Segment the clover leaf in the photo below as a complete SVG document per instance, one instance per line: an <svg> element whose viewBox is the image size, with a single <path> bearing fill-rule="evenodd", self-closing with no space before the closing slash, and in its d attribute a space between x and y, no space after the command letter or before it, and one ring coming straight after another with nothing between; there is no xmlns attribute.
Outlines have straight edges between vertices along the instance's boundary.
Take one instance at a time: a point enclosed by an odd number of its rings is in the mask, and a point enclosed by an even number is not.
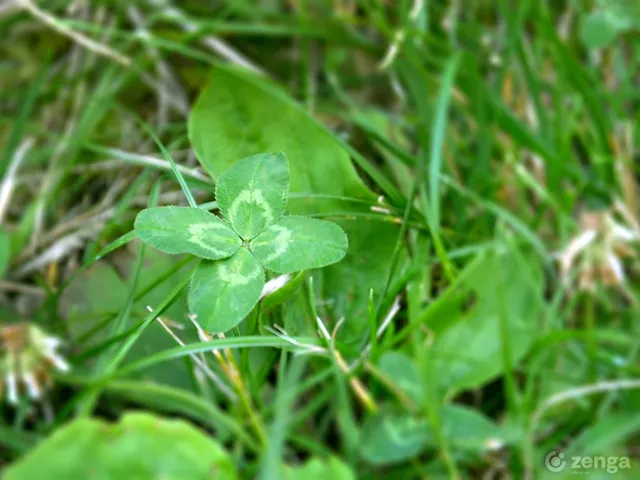
<svg viewBox="0 0 640 480"><path fill-rule="evenodd" d="M264 269L256 259L246 248L242 248L235 255L220 261L209 261L203 260L196 269L191 279L188 297L188 302L191 312L196 314L198 319L205 322L206 326L210 331L223 332L228 330L237 324L253 309L259 298L265 282Z"/></svg>
<svg viewBox="0 0 640 480"><path fill-rule="evenodd" d="M92 418L79 418L59 428L10 466L3 465L2 480L45 480L58 479L79 480L83 479L106 480L134 479L193 480L238 480L238 475L232 458L217 441L193 426L181 420L169 419L142 412L128 412L115 424Z"/></svg>
<svg viewBox="0 0 640 480"><path fill-rule="evenodd" d="M169 206L145 209L138 214L135 223L135 229L139 238L152 247L169 254L190 253L199 257L212 260L222 259L233 255L242 246L242 240L234 231L215 215L205 210L198 208Z"/></svg>
<svg viewBox="0 0 640 480"><path fill-rule="evenodd" d="M216 199L223 219L200 208L171 206L146 209L139 213L134 225L137 236L148 245L170 254L189 253L202 258L191 279L188 297L189 308L210 332L224 332L238 324L254 307L258 301L265 282L264 268L279 273L287 273L330 265L342 259L346 253L348 242L345 232L333 222L297 216L284 216L288 199L290 179L288 160L283 152L255 155L242 159L220 175L216 187Z"/></svg>
<svg viewBox="0 0 640 480"><path fill-rule="evenodd" d="M287 204L290 184L289 162L283 152L276 154L260 154L248 157L238 162L219 177L216 187L216 198L221 213L238 235L245 240L250 240L278 220L284 213Z"/></svg>

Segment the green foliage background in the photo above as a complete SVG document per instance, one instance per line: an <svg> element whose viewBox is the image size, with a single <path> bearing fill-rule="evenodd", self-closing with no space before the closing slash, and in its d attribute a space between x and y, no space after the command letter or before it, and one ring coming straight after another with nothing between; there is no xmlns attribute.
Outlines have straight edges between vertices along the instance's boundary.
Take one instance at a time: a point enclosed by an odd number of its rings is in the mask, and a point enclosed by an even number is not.
<svg viewBox="0 0 640 480"><path fill-rule="evenodd" d="M65 340L63 351L74 369L67 373L51 372L53 381L44 399L30 401L23 384L19 406L4 405L0 417L0 479L140 478L399 479L430 478L564 478L576 473L570 462L557 474L545 466L546 455L628 457L631 467L618 469L616 478L637 478L638 412L638 212L638 4L633 0L590 1L249 1L217 2L146 0L141 2L3 1L0 12L0 328L30 321ZM143 208L196 205L219 216L215 187L221 174L242 158L265 152L285 152L290 166L290 191L286 214L331 220L347 232L349 247L343 260L327 267L292 273L280 289L266 293L244 321L218 337L199 332L189 318L188 288L198 260L171 237L163 254L135 239L134 220ZM582 212L608 212L623 204L628 215L618 219L636 236L619 255L624 279L585 292L559 274L558 257L585 231ZM198 290L215 322L231 313L214 309L207 275ZM3 332L0 340L4 396L12 351ZM602 479L607 469L589 468L584 476ZM600 276L582 269L571 274ZM280 276L267 271L266 282Z"/></svg>

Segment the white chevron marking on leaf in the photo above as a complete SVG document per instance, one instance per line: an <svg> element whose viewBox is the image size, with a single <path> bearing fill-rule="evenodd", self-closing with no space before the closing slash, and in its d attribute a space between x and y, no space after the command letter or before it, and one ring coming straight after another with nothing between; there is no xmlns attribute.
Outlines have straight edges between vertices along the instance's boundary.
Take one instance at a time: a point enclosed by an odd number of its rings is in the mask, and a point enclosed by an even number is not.
<svg viewBox="0 0 640 480"><path fill-rule="evenodd" d="M217 254L223 254L224 252L207 242L205 236L207 231L221 229L226 229L226 225L219 223L199 223L197 224L190 224L188 229L191 236L189 240L194 243L205 249Z"/></svg>
<svg viewBox="0 0 640 480"><path fill-rule="evenodd" d="M274 221L273 216L272 208L264 198L260 189L256 189L252 191L248 190L243 190L236 198L229 209L229 220L234 219L241 204L246 203L250 205L253 204L262 208L267 225Z"/></svg>
<svg viewBox="0 0 640 480"><path fill-rule="evenodd" d="M278 231L278 233L274 240L277 244L275 249L273 253L268 256L265 260L267 263L274 260L282 255L287 251L292 234L292 232L288 229L278 225L275 225L271 228Z"/></svg>

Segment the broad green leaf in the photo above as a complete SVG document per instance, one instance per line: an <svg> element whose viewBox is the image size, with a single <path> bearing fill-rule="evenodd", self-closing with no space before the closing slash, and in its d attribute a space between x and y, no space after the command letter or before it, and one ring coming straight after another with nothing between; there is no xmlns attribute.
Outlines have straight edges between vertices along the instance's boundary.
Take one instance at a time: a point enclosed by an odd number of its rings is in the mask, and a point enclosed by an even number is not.
<svg viewBox="0 0 640 480"><path fill-rule="evenodd" d="M218 261L202 261L192 276L188 298L190 311L196 315L199 322L210 332L226 332L241 321L255 306L260 296L264 283L264 269L250 252L241 247L232 257Z"/></svg>
<svg viewBox="0 0 640 480"><path fill-rule="evenodd" d="M407 460L422 452L428 443L434 439L427 421L408 414L394 414L388 413L372 418L364 428L362 435L361 455L371 463L377 465L393 464Z"/></svg>
<svg viewBox="0 0 640 480"><path fill-rule="evenodd" d="M349 218L338 222L348 235L351 248L342 261L314 273L315 284L333 317L347 316L350 320L340 331L340 336L359 341L367 327L368 292L372 287L376 293L383 288L398 234L398 225L356 217L348 217L351 212L371 212L369 205L347 201L343 197L375 202L377 196L364 185L352 163L348 153L340 144L338 140L277 86L248 72L225 66L218 65L213 68L209 83L201 93L189 119L189 136L201 164L214 178L240 158L260 152L284 151L289 161L291 173L291 191L287 211L292 214L309 214L328 213Z"/></svg>
<svg viewBox="0 0 640 480"><path fill-rule="evenodd" d="M419 370L409 357L403 353L391 351L386 353L380 358L379 365L379 369L388 378L386 379L394 384L410 399L417 405L422 405L424 398L424 390L422 384Z"/></svg>
<svg viewBox="0 0 640 480"><path fill-rule="evenodd" d="M227 412L221 409L219 405L208 396L203 396L201 391L194 393L182 389L150 382L142 382L135 380L125 380L123 381L110 381L106 387L110 394L120 398L127 402L132 402L139 406L155 412L187 418L212 431L218 441L225 443L234 439L238 440L255 451L258 447L240 423L233 418L231 412ZM252 351L270 351L275 354L271 349L252 349Z"/></svg>
<svg viewBox="0 0 640 480"><path fill-rule="evenodd" d="M312 308L308 299L308 294L301 290L298 295L293 296L289 301L284 304L283 327L290 335L309 336L313 336L317 334L317 321Z"/></svg>
<svg viewBox="0 0 640 480"><path fill-rule="evenodd" d="M595 10L584 18L580 26L580 33L581 39L585 46L589 48L600 48L605 47L613 42L617 36L627 30L629 26L615 22L615 17L613 17L607 12L603 10Z"/></svg>
<svg viewBox="0 0 640 480"><path fill-rule="evenodd" d="M459 279L445 295L448 300L456 303L449 309L438 302L433 303L433 309L448 311L447 321L429 313L430 307L423 319L428 327L433 329L435 336L432 350L441 382L449 391L477 388L504 372L505 364L504 347L510 352L510 363L515 364L525 356L537 336L543 285L541 272L537 264L516 252L510 251L504 254L492 253L481 255L461 273ZM506 332L502 333L501 322L506 322ZM510 342L506 348L503 342Z"/></svg>
<svg viewBox="0 0 640 480"><path fill-rule="evenodd" d="M201 93L191 113L189 120L189 137L201 164L215 178L242 158L260 152L284 152L290 162L291 176L291 191L298 193L319 193L331 195L344 195L375 200L375 196L366 188L349 159L347 152L281 89L264 79L239 69L216 65L212 70L210 81ZM315 211L314 205L299 205L294 213Z"/></svg>
<svg viewBox="0 0 640 480"><path fill-rule="evenodd" d="M276 222L284 213L287 204L290 182L288 161L284 153L263 153L244 158L236 163L219 177L216 187L216 197L220 211L234 229L243 239L248 240L254 237Z"/></svg>
<svg viewBox="0 0 640 480"><path fill-rule="evenodd" d="M631 30L640 28L640 3L636 0L598 0L596 8L583 18L580 27L580 36L582 41L587 47L594 48L601 48L610 45L618 36Z"/></svg>
<svg viewBox="0 0 640 480"><path fill-rule="evenodd" d="M285 216L251 241L249 247L254 256L267 268L279 273L288 273L307 269L323 267L337 262L345 256L348 245L347 237L343 230L336 224L332 222L310 218L295 216Z"/></svg>
<svg viewBox="0 0 640 480"><path fill-rule="evenodd" d="M334 457L330 457L327 462L317 458L313 458L307 461L303 466L289 467L285 467L283 478L285 480L355 480L356 477L351 468L340 460Z"/></svg>
<svg viewBox="0 0 640 480"><path fill-rule="evenodd" d="M442 411L442 426L443 434L448 440L452 448L463 450L478 452L480 453L488 450L494 445L505 443L501 429L491 420L475 409L456 405L448 405Z"/></svg>
<svg viewBox="0 0 640 480"><path fill-rule="evenodd" d="M71 343L90 348L106 340L111 322L125 303L130 287L130 279L135 268L139 245L137 241L112 253L109 258L111 262L102 261L97 262L77 277L63 292L58 303L58 313L65 321ZM185 276L191 273L194 264L178 268L181 257L169 255L147 248L136 294L147 292L135 302L132 316L125 328L132 328L148 314L147 305L154 306L161 302ZM194 383L188 363L183 360L150 367L139 373L139 379L189 389L194 389ZM144 331L127 355L125 362L130 362L147 356L155 352L177 346L175 342L158 322L153 322ZM185 343L197 341L197 334L188 320L187 295L186 291L163 313L162 318L170 324L176 326L176 332ZM119 273L110 262L122 267Z"/></svg>
<svg viewBox="0 0 640 480"><path fill-rule="evenodd" d="M343 260L322 270L319 274L314 273L314 278L323 298L331 301L331 312L336 318L344 317L349 319L340 330L339 338L346 342L360 342L368 330L367 314L368 310L368 293L372 288L375 295L379 295L384 286L389 270L389 264L393 254L398 235L398 226L367 219L362 219L355 221L345 221L341 223L349 238L349 251ZM406 263L406 255L402 249L396 277L401 274Z"/></svg>
<svg viewBox="0 0 640 480"><path fill-rule="evenodd" d="M167 206L146 209L140 212L135 221L135 230L138 237L151 246L163 252L172 254L189 253L205 259L213 260L225 258L234 254L242 244L241 240L220 218L205 210L199 208Z"/></svg>
<svg viewBox="0 0 640 480"><path fill-rule="evenodd" d="M392 464L408 460L428 449L435 450L439 449L439 444L427 420L407 414L386 412L371 418L364 428L361 455L371 463L378 465ZM481 413L469 408L456 405L447 405L441 411L441 422L442 434L452 448L482 454L497 444L505 444L501 429Z"/></svg>
<svg viewBox="0 0 640 480"><path fill-rule="evenodd" d="M47 480L54 479L77 480L89 479L98 480L118 480L122 479L141 480L162 479L166 480L207 479L233 480L238 478L232 460L219 444L186 422L179 420L169 420L144 413L128 413L118 423L112 424L92 419L79 419L61 428L16 463L5 470L2 480Z"/></svg>

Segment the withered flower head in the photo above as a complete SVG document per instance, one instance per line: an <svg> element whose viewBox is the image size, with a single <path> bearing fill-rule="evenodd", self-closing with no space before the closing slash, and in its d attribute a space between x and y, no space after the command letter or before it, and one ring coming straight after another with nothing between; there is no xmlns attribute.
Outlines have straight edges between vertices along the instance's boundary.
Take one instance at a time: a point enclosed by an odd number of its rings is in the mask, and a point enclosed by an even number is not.
<svg viewBox="0 0 640 480"><path fill-rule="evenodd" d="M628 227L616 220L612 210L598 212L584 211L580 218L580 231L559 254L560 266L560 272L564 282L569 282L575 272L578 282L578 289L590 291L594 290L597 284L622 287L626 277L622 258L634 255L631 245L639 240L640 236L635 225Z"/></svg>
<svg viewBox="0 0 640 480"><path fill-rule="evenodd" d="M0 328L0 349L1 353L0 372L5 384L0 383L0 396L5 386L8 401L13 404L17 404L20 393L25 389L33 400L40 398L45 387L51 384L50 372L52 368L62 371L69 371L69 366L65 359L56 352L61 343L58 338L48 335L40 328L30 323L21 323Z"/></svg>

